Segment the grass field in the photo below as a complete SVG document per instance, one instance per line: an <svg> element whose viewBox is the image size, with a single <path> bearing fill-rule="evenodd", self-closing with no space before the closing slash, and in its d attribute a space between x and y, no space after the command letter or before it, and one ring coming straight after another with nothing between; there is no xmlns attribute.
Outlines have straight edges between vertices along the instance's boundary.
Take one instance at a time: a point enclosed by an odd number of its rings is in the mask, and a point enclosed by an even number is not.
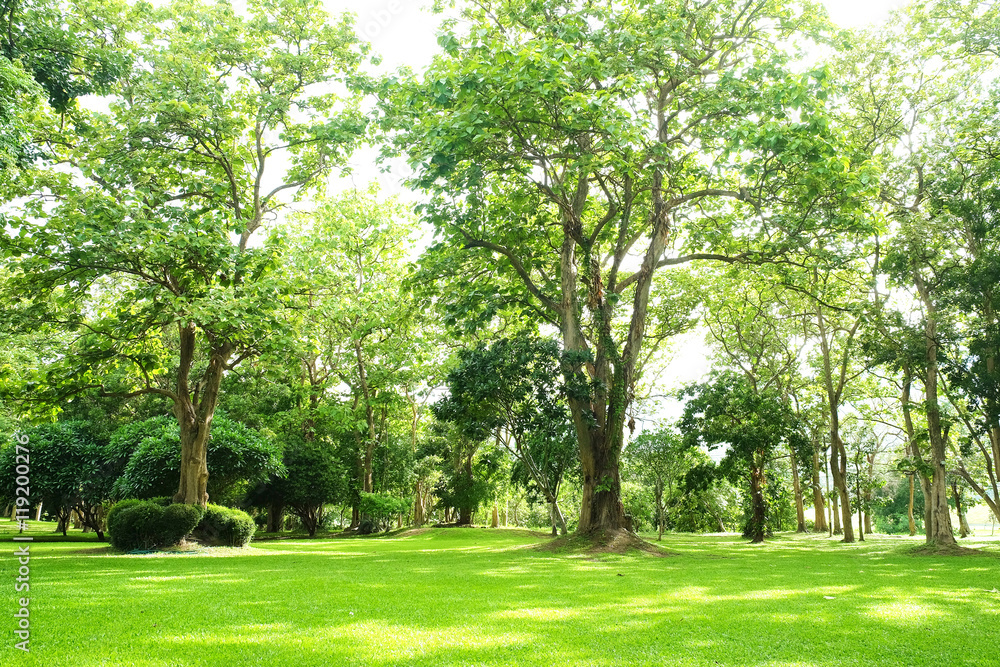
<svg viewBox="0 0 1000 667"><path fill-rule="evenodd" d="M542 551L534 548L548 540L520 530L436 529L378 538L265 541L246 549L128 556L113 554L97 542L35 543L31 544L31 653L13 649L15 547L6 536L0 548L5 624L0 665L73 666L288 666L530 665L534 666L689 665L778 665L1000 666L1000 541L979 541L987 555L951 557L913 555L915 540L877 537L859 545L841 545L824 537L782 535L767 544L752 546L733 536L667 535L662 544L668 557Z"/></svg>

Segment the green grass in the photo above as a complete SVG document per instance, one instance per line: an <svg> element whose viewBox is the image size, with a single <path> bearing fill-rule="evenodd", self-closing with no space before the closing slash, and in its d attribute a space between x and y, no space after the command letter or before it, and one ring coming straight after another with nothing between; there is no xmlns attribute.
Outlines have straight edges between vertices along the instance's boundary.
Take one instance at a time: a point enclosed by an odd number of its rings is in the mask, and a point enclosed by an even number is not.
<svg viewBox="0 0 1000 667"><path fill-rule="evenodd" d="M0 665L109 666L289 665L299 667L446 665L602 666L621 665L887 665L982 666L1000 665L1000 542L986 542L988 555L957 557L914 556L907 551L919 540L880 538L861 545L841 545L824 537L783 535L764 545L751 546L736 537L666 535L663 544L675 556L605 555L536 551L543 539L519 530L443 529L380 538L268 541L246 549L216 549L192 554L114 555L98 543L34 543L31 548L31 654L12 649L14 544L0 543L0 580L6 588Z"/></svg>

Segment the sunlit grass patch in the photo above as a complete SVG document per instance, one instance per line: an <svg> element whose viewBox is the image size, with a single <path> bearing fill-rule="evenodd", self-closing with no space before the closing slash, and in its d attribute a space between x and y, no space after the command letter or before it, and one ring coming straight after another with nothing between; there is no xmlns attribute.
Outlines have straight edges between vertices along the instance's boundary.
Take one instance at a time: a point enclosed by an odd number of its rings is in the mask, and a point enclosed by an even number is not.
<svg viewBox="0 0 1000 667"><path fill-rule="evenodd" d="M32 545L32 653L15 655L10 645L0 646L0 664L79 667L131 665L287 665L298 667L461 665L545 667L805 665L824 667L855 665L990 665L1000 650L1000 593L1000 561L993 555L971 558L915 557L904 549L916 541L872 539L863 545L843 545L823 537L783 535L772 543L751 546L733 536L666 535L662 546L678 556L660 559L643 553L586 555L532 550L549 539L521 531L450 528L371 539L296 539L261 542L245 549L121 556L94 545L49 543ZM10 557L0 559L0 577L10 583L13 569ZM13 586L2 614L13 614Z"/></svg>

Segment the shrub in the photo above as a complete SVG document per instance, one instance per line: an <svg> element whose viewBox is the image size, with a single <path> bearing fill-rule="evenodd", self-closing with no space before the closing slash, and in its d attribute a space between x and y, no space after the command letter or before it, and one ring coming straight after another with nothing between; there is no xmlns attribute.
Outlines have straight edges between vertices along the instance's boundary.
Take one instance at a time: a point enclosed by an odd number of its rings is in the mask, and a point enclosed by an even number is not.
<svg viewBox="0 0 1000 667"><path fill-rule="evenodd" d="M176 544L188 534L194 530L201 520L204 510L200 505L178 504L172 504L164 509L160 522L159 534L162 538L166 546Z"/></svg>
<svg viewBox="0 0 1000 667"><path fill-rule="evenodd" d="M126 499L118 502L114 504L107 514L106 521L109 533L113 533L118 532L116 526L119 515L126 509L145 503L146 501L135 499Z"/></svg>
<svg viewBox="0 0 1000 667"><path fill-rule="evenodd" d="M194 532L195 537L204 542L213 545L242 547L247 545L253 537L257 527L252 517L245 512L217 505L209 504L204 513Z"/></svg>
<svg viewBox="0 0 1000 667"><path fill-rule="evenodd" d="M363 519L358 531L362 534L369 534L378 530L388 530L396 516L407 512L413 502L408 498L400 498L386 495L361 492L360 497L359 509L362 515L373 522L375 526L366 526Z"/></svg>
<svg viewBox="0 0 1000 667"><path fill-rule="evenodd" d="M197 505L174 504L165 508L156 502L133 500L127 500L119 503L113 507L108 516L108 528L112 546L121 551L144 550L174 546L197 526L202 516L202 508Z"/></svg>

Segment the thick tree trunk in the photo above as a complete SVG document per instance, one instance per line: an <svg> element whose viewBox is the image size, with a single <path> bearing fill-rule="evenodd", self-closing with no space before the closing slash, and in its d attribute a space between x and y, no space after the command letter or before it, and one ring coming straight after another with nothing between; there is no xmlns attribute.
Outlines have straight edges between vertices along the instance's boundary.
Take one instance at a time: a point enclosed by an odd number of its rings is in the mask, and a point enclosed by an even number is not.
<svg viewBox="0 0 1000 667"><path fill-rule="evenodd" d="M472 511L473 511L471 507L459 507L459 511L458 522L457 520L458 525L471 525L472 521Z"/></svg>
<svg viewBox="0 0 1000 667"><path fill-rule="evenodd" d="M197 418L189 419L183 413L179 418L181 422L181 467L179 488L173 499L177 503L206 505L208 501L207 484L209 474L207 466L207 445L211 421L203 422Z"/></svg>
<svg viewBox="0 0 1000 667"><path fill-rule="evenodd" d="M282 523L281 521L284 511L284 506L281 502L272 501L268 507L267 527L266 528L267 532L280 532Z"/></svg>
<svg viewBox="0 0 1000 667"><path fill-rule="evenodd" d="M581 513L578 531L582 533L589 533L605 530L612 531L623 530L626 526L624 508L621 500L619 459L620 451L617 445L609 445L603 441L603 435L597 430L581 448L581 456L583 483Z"/></svg>
<svg viewBox="0 0 1000 667"><path fill-rule="evenodd" d="M419 527L425 523L424 506L424 499L422 493L422 480L418 479L415 484L414 501L414 526Z"/></svg>
<svg viewBox="0 0 1000 667"><path fill-rule="evenodd" d="M206 505L208 501L207 485L209 474L207 463L207 449L213 417L218 403L220 386L233 348L228 342L221 343L211 350L207 367L201 379L194 387L190 387L190 374L194 364L196 341L196 330L193 325L179 326L180 354L177 387L172 409L180 427L181 463L179 488L172 500L177 503Z"/></svg>
<svg viewBox="0 0 1000 667"><path fill-rule="evenodd" d="M925 309L924 327L926 356L925 381L925 409L931 453L931 470L929 494L924 497L927 510L928 523L925 527L928 544L939 546L950 546L956 544L951 523L946 478L946 445L941 421L938 391L938 362L937 317L936 307L931 298L930 292L918 271L913 271L913 278Z"/></svg>

